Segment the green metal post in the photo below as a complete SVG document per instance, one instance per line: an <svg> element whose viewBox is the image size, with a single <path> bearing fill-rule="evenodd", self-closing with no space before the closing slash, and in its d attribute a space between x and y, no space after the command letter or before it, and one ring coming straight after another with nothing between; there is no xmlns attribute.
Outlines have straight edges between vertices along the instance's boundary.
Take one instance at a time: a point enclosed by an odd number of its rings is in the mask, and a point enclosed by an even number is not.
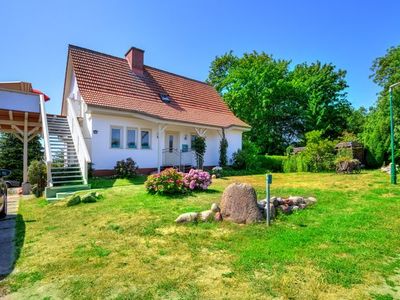
<svg viewBox="0 0 400 300"><path fill-rule="evenodd" d="M392 88L389 89L390 107L390 120L391 140L391 183L393 184L397 184L396 170L395 159L394 137L394 122L393 111Z"/></svg>

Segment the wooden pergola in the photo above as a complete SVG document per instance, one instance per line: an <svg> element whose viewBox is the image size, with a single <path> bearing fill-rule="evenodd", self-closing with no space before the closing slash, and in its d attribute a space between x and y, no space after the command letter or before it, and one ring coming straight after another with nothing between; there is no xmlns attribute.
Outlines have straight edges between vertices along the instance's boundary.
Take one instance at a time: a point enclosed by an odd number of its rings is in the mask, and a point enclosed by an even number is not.
<svg viewBox="0 0 400 300"><path fill-rule="evenodd" d="M28 194L30 188L28 182L28 143L36 136L42 132L42 119L41 108L44 103L44 95L33 92L29 92L20 90L13 90L5 88L4 89L0 83L0 133L11 133L17 137L23 144L23 183L22 185L24 194Z"/></svg>

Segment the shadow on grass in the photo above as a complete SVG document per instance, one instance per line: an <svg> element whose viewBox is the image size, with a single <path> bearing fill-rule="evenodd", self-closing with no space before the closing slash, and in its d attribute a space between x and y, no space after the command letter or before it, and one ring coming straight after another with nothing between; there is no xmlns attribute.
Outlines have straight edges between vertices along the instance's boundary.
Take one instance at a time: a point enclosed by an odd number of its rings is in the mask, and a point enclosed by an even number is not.
<svg viewBox="0 0 400 300"><path fill-rule="evenodd" d="M4 273L0 274L0 280L5 278L15 269L15 265L19 258L24 244L25 238L25 233L26 229L25 222L21 214L17 214L15 217L15 232L14 241L1 241L8 244L2 244L4 253L2 253L2 260L1 262L2 268L0 268L7 271ZM7 229L2 229L5 230Z"/></svg>
<svg viewBox="0 0 400 300"><path fill-rule="evenodd" d="M19 258L23 247L24 246L26 229L26 222L36 222L36 220L29 220L25 221L22 215L18 214L16 218L16 229L15 250L15 259L13 265L14 269L15 265Z"/></svg>
<svg viewBox="0 0 400 300"><path fill-rule="evenodd" d="M220 191L213 189L206 189L208 190L192 191L182 194L172 194L170 195L166 194L162 195L158 195L158 196L166 199L170 199L174 200L179 199L184 199L188 198L197 197L200 193L201 195L206 194L215 194L220 193Z"/></svg>
<svg viewBox="0 0 400 300"><path fill-rule="evenodd" d="M98 177L92 178L89 180L89 184L91 184L91 188L93 189L104 188L109 188L122 186L137 185L143 185L146 180L147 176L135 176L137 177L123 179L111 177Z"/></svg>

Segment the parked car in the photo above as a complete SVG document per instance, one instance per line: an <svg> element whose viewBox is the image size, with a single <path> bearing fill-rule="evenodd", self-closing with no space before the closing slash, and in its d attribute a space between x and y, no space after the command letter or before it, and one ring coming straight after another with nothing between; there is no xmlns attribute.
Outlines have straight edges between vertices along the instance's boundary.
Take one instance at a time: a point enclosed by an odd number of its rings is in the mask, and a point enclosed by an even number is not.
<svg viewBox="0 0 400 300"><path fill-rule="evenodd" d="M10 175L11 173L11 171L3 169L0 169L0 219L3 218L5 218L7 214L7 185L4 180L4 177L6 177Z"/></svg>
<svg viewBox="0 0 400 300"><path fill-rule="evenodd" d="M20 182L16 180L12 180L9 179L5 180L4 179L6 186L7 184L7 188L18 187L20 187Z"/></svg>

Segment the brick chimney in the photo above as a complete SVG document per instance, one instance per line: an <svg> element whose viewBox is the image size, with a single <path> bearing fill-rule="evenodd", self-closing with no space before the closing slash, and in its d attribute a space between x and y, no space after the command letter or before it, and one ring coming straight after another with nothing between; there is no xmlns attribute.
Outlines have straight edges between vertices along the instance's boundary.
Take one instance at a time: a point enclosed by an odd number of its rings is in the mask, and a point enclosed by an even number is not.
<svg viewBox="0 0 400 300"><path fill-rule="evenodd" d="M139 49L134 47L131 47L127 52L125 55L126 60L127 60L130 67L133 72L138 75L143 75L144 65L144 50Z"/></svg>

